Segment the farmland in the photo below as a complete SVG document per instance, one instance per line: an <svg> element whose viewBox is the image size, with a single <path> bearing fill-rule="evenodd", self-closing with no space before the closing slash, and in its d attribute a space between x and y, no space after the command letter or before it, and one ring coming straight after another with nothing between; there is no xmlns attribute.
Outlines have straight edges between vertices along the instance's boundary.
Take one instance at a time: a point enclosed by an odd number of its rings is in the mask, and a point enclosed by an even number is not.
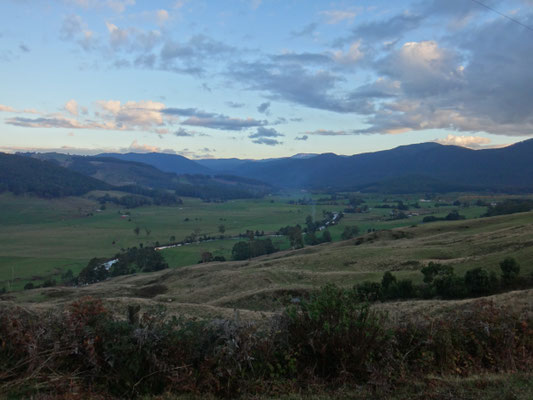
<svg viewBox="0 0 533 400"><path fill-rule="evenodd" d="M0 196L0 242L0 287L5 287L9 290L19 290L29 281L39 283L48 278L57 278L69 269L76 273L93 257L111 257L122 249L142 244L147 246L183 240L186 236L192 234L220 237L219 226L224 225L224 239L164 250L164 255L171 267L180 267L197 263L202 252L209 251L229 259L235 239L229 239L249 230L260 231L270 234L287 225L304 224L307 215L321 220L324 211L341 212L346 206L346 200L319 202L325 196L296 193L251 200L235 200L222 203L210 203L190 198L184 198L183 204L171 207L157 206L146 206L127 210L108 203L102 210L96 199L105 192L92 192L85 196L49 200L26 196L16 197L7 193ZM414 209L417 215L407 219L390 220L390 208L374 208L382 203L383 197L367 196L365 200L370 212L355 214L346 213L340 224L330 228L333 241L338 241L345 226L357 225L361 233L371 229L380 230L421 223L423 216L429 214L442 217L457 207L449 206L435 207L439 200L448 204L458 196L453 196L421 204L421 209ZM473 206L459 210L469 218L479 217L487 208ZM274 238L275 244L281 249L288 249L289 245L285 238ZM418 202L418 196L400 196L406 204ZM394 205L396 198L385 199ZM137 226L140 233L133 232ZM113 196L121 192L111 192Z"/></svg>

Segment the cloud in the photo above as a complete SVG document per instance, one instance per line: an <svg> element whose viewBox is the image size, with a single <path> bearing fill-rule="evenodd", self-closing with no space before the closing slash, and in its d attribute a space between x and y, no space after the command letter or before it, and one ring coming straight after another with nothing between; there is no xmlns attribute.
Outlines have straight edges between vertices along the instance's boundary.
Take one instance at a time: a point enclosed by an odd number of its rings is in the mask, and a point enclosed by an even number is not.
<svg viewBox="0 0 533 400"><path fill-rule="evenodd" d="M182 122L183 125L198 126L214 129L238 131L249 128L265 125L267 121L259 121L252 118L240 119L242 118L233 118L223 115L218 115L210 117L204 117L192 116Z"/></svg>
<svg viewBox="0 0 533 400"><path fill-rule="evenodd" d="M271 139L275 137L280 137L285 136L272 128L259 127L255 133L249 135L248 137L251 138L253 143L260 144L264 144L269 146L273 146L283 144L276 139Z"/></svg>
<svg viewBox="0 0 533 400"><path fill-rule="evenodd" d="M19 44L19 49L23 52L30 52L29 46L28 48L24 43L20 43L22 44Z"/></svg>
<svg viewBox="0 0 533 400"><path fill-rule="evenodd" d="M298 136L294 138L296 139L294 140L301 141L307 141L308 139L308 135L303 135L299 137Z"/></svg>
<svg viewBox="0 0 533 400"><path fill-rule="evenodd" d="M112 120L117 129L126 129L131 130L139 128L145 129L149 129L154 127L163 125L164 121L164 115L162 111L165 109L165 104L148 100L136 102L131 100L125 103L115 100L109 100L105 101L101 100L96 102L97 106L103 111L105 116Z"/></svg>
<svg viewBox="0 0 533 400"><path fill-rule="evenodd" d="M77 116L78 114L78 104L75 99L71 99L65 104L64 109L71 114Z"/></svg>
<svg viewBox="0 0 533 400"><path fill-rule="evenodd" d="M274 146L283 144L283 142L281 142L275 139L265 138L259 138L254 140L251 142L258 144L262 144L270 146Z"/></svg>
<svg viewBox="0 0 533 400"><path fill-rule="evenodd" d="M216 59L223 56L227 56L235 52L235 48L201 34L192 36L187 42L181 42L169 39L165 42L160 52L160 56L161 68L167 70L171 71L196 75L201 75L204 71L204 64L206 60Z"/></svg>
<svg viewBox="0 0 533 400"><path fill-rule="evenodd" d="M268 115L270 114L269 108L270 108L271 103L269 102L265 102L261 104L257 107L258 112Z"/></svg>
<svg viewBox="0 0 533 400"><path fill-rule="evenodd" d="M134 140L130 145L127 150L128 152L147 153L159 153L176 154L175 150L169 149L164 149L160 147L151 145L144 144L140 144L137 140ZM125 151L120 151L123 152Z"/></svg>
<svg viewBox="0 0 533 400"><path fill-rule="evenodd" d="M420 27L425 18L423 15L405 13L403 14L395 15L390 18L385 20L373 21L361 24L355 27L350 35L336 41L336 44L339 45L356 40L362 40L366 42L380 42L389 39L399 40L402 37L407 33Z"/></svg>
<svg viewBox="0 0 533 400"><path fill-rule="evenodd" d="M277 63L256 61L258 62L243 62L232 65L229 74L234 78L247 85L249 90L265 91L273 99L279 99L309 107L337 112L353 112L357 107L359 100L355 101L341 95L334 94L337 85L346 80L343 76L334 74L328 70L322 69L308 69L298 63Z"/></svg>
<svg viewBox="0 0 533 400"><path fill-rule="evenodd" d="M14 108L10 106L5 106L7 105L0 104L0 112L16 112Z"/></svg>
<svg viewBox="0 0 533 400"><path fill-rule="evenodd" d="M363 51L361 49L361 42L360 40L351 44L348 50L345 53L341 50L335 51L333 54L333 58L337 63L349 65L354 64L363 59L364 55Z"/></svg>
<svg viewBox="0 0 533 400"><path fill-rule="evenodd" d="M195 108L167 108L162 110L162 113L169 115L184 117L188 117L185 121L181 122L182 125L195 126L200 126L208 128L225 130L238 131L249 128L266 125L268 121L262 121L251 118L241 119L243 118L235 118L220 114L202 111Z"/></svg>
<svg viewBox="0 0 533 400"><path fill-rule="evenodd" d="M34 118L16 117L5 120L7 124L20 127L37 128L57 128L80 129L85 127L75 120L62 117L52 118Z"/></svg>
<svg viewBox="0 0 533 400"><path fill-rule="evenodd" d="M337 24L344 21L351 21L357 16L357 12L354 10L326 10L318 13L323 16L328 24Z"/></svg>
<svg viewBox="0 0 533 400"><path fill-rule="evenodd" d="M105 130L138 130L151 131L160 134L169 133L164 124L173 124L173 117L162 112L165 108L165 104L148 100L123 102L116 100L102 100L94 102L98 110L93 113L96 119L80 118L79 111L84 115L88 114L87 108L79 106L75 100L69 100L64 107L67 112L78 118L70 118L60 114L50 114L37 118L18 117L7 119L5 123L15 126L33 128L59 128ZM31 110L17 111L12 112L39 113L38 111Z"/></svg>
<svg viewBox="0 0 533 400"><path fill-rule="evenodd" d="M228 107L235 108L241 108L245 106L245 104L243 103L239 103L231 101L227 101L226 104Z"/></svg>
<svg viewBox="0 0 533 400"><path fill-rule="evenodd" d="M322 129L307 132L306 131L304 136L310 135L325 136L344 136L352 134L355 134L345 131L341 130L337 131Z"/></svg>
<svg viewBox="0 0 533 400"><path fill-rule="evenodd" d="M256 132L250 135L247 137L252 138L274 137L278 137L285 136L272 128L268 128L260 127L256 130Z"/></svg>
<svg viewBox="0 0 533 400"><path fill-rule="evenodd" d="M194 134L188 131L183 128L179 128L178 130L174 132L174 135L180 137L190 137L194 136Z"/></svg>
<svg viewBox="0 0 533 400"><path fill-rule="evenodd" d="M301 29L296 31L292 31L291 34L292 37L296 38L308 36L313 36L315 32L318 27L318 23L314 22L309 24L305 26Z"/></svg>
<svg viewBox="0 0 533 400"><path fill-rule="evenodd" d="M167 22L170 17L168 11L167 11L163 9L160 9L155 12L158 25L163 25Z"/></svg>
<svg viewBox="0 0 533 400"><path fill-rule="evenodd" d="M533 84L530 67L533 63L533 44L530 31L504 18L494 18L473 26L469 25L450 35L446 40L447 48L434 41L408 42L375 62L375 67L381 76L381 81L356 89L352 94L352 98L365 98L372 103L374 110L367 119L368 128L358 129L358 133L397 133L414 130L445 129L463 132L485 132L493 134L516 136L531 136L533 132ZM528 23L533 22L533 13L523 20ZM368 96L373 89L375 97Z"/></svg>
<svg viewBox="0 0 533 400"><path fill-rule="evenodd" d="M491 143L490 139L484 137L474 136L456 136L451 134L446 137L442 139L436 139L435 142L445 145L452 145L470 148L474 149L479 148Z"/></svg>
<svg viewBox="0 0 533 400"><path fill-rule="evenodd" d="M93 31L89 30L88 26L79 15L71 15L64 17L60 32L60 38L63 40L75 42L87 52L96 48L98 44L97 38Z"/></svg>

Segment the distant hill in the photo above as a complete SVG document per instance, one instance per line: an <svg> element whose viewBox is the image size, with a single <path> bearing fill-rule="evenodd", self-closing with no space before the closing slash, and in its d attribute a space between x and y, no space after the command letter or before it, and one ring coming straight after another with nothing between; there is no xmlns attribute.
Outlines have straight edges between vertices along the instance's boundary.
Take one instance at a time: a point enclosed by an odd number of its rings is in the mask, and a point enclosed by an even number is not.
<svg viewBox="0 0 533 400"><path fill-rule="evenodd" d="M138 162L123 161L119 159L109 157L93 156L79 156L73 155L67 156L55 153L34 153L29 154L31 157L54 162L61 166L75 171L84 175L98 179L114 186L119 186L136 185L156 189L167 189L178 183L179 179L175 174L171 173L163 172L153 166Z"/></svg>
<svg viewBox="0 0 533 400"><path fill-rule="evenodd" d="M15 194L25 194L27 193L49 198L66 196L81 195L93 190L106 190L111 186L101 181L74 171L61 167L56 163L18 155L0 153L0 192L9 191Z"/></svg>
<svg viewBox="0 0 533 400"><path fill-rule="evenodd" d="M533 191L533 140L527 140L511 146L499 149L472 150L455 146L446 146L435 143L425 143L398 147L391 150L347 156L340 156L330 153L323 154L310 158L287 158L261 162L248 162L235 169L231 173L256 179L283 187L294 188L347 190L373 189L381 191L387 186L397 186L399 191L404 190L397 184L402 181L410 187L444 192L452 190L480 190Z"/></svg>
<svg viewBox="0 0 533 400"><path fill-rule="evenodd" d="M113 158L125 161L129 161L138 162L150 165L164 172L171 172L179 175L186 174L210 174L213 172L207 167L180 155L160 153L128 153L124 154L118 153L103 153L98 155L100 157Z"/></svg>
<svg viewBox="0 0 533 400"><path fill-rule="evenodd" d="M215 176L200 174L187 174L179 175L169 172L164 172L151 165L140 162L121 160L117 158L98 156L85 156L67 155L55 153L27 153L26 156L48 161L90 177L98 179L123 190L137 194L147 194L139 187L160 190L169 190L180 196L197 197L206 200L221 200L260 197L268 193L272 190L269 185L250 178L227 175L219 175Z"/></svg>

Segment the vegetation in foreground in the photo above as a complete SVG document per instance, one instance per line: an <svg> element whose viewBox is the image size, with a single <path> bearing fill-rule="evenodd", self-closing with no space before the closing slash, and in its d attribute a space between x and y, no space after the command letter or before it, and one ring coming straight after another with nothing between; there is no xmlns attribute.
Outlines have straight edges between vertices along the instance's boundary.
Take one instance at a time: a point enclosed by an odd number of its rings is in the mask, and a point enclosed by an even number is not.
<svg viewBox="0 0 533 400"><path fill-rule="evenodd" d="M385 313L373 310L346 291L329 284L309 299L288 307L284 313L261 325L231 320L215 320L209 321L168 318L161 312L140 313L140 307L130 306L126 318L115 318L98 299L84 298L71 304L61 313L30 314L23 309L2 308L0 315L0 392L13 398L40 395L60 396L69 393L106 393L119 398L149 395L203 393L221 397L232 397L300 392L310 384L329 390L363 387L391 393L396 386L433 376L450 376L465 377L477 374L511 372L531 373L533 365L533 321L527 309L519 312L481 300L436 318L427 317L392 323Z"/></svg>

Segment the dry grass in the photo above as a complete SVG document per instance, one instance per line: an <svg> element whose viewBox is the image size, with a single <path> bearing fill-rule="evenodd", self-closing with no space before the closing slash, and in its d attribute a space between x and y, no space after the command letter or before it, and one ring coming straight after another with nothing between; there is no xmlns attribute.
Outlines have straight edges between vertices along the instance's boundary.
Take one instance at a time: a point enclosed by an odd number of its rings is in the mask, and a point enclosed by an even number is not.
<svg viewBox="0 0 533 400"><path fill-rule="evenodd" d="M432 260L453 265L457 272L461 273L470 268L481 266L490 270L498 271L498 262L507 256L514 256L522 265L522 273L529 274L533 269L533 212L515 215L473 220L432 224L369 234L363 238L278 253L248 261L200 264L182 268L115 278L101 283L79 288L49 288L13 293L3 299L31 308L51 308L68 303L82 296L88 295L104 299L108 303L120 308L124 304L138 303L152 307L164 305L168 311L203 317L226 317L234 315L234 309L238 309L242 318L256 319L283 307L292 298L328 283L348 287L366 280L380 280L384 271L393 270L398 277L421 281L420 268ZM442 302L433 300L395 303L382 305L393 313L408 311L415 314L421 309L438 311L446 307L461 306L461 302ZM494 296L495 301L512 302L521 307L532 307L532 290Z"/></svg>

